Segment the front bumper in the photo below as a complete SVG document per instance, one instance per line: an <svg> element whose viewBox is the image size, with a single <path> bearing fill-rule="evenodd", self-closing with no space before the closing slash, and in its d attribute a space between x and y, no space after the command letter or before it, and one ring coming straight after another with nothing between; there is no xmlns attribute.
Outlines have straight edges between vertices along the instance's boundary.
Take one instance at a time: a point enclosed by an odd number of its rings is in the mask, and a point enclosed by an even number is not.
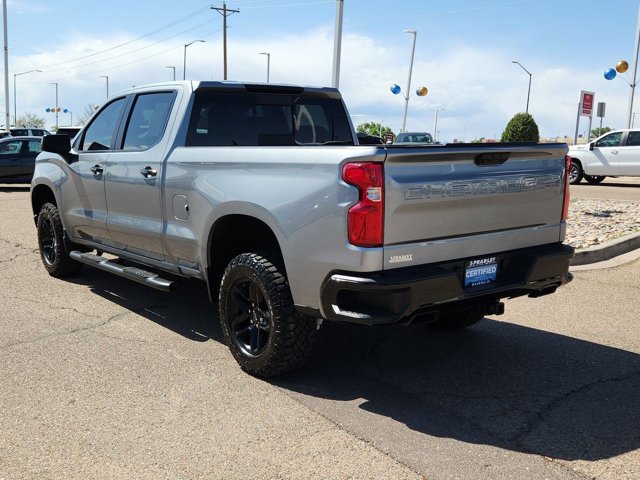
<svg viewBox="0 0 640 480"><path fill-rule="evenodd" d="M498 272L495 282L486 285L464 287L464 273L466 258L449 262L390 270L368 274L344 272L331 272L324 281L321 292L322 311L325 318L334 321L342 321L372 325L413 321L416 317L439 313L466 305L490 304L503 298L527 295L534 297L552 293L560 286L571 281L572 275L568 272L570 260L574 257L574 248L563 243L510 251L491 255L497 258Z"/></svg>

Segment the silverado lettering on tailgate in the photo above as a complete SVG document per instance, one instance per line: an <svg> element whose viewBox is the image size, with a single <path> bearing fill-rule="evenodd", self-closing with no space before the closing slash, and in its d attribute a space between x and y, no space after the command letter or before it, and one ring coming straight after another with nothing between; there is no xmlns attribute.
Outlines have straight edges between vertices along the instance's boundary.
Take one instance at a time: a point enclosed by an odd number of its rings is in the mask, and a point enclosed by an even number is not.
<svg viewBox="0 0 640 480"><path fill-rule="evenodd" d="M526 175L528 176L506 177L495 179L488 178L479 180L459 181L453 181L441 183L414 185L404 190L404 200L415 200L428 199L434 197L452 197L497 194L539 190L551 187L560 187L562 179L560 175L547 174L538 176Z"/></svg>

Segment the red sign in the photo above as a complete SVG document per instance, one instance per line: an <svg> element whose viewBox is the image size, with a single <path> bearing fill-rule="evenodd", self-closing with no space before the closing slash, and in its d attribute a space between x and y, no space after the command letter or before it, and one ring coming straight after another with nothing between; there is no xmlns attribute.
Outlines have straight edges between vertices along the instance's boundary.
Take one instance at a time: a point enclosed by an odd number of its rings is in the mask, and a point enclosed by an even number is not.
<svg viewBox="0 0 640 480"><path fill-rule="evenodd" d="M580 104L580 115L585 116L592 117L595 97L595 93L593 92L581 91Z"/></svg>
<svg viewBox="0 0 640 480"><path fill-rule="evenodd" d="M394 139L394 134L391 132L387 132L385 135L385 143L392 143Z"/></svg>

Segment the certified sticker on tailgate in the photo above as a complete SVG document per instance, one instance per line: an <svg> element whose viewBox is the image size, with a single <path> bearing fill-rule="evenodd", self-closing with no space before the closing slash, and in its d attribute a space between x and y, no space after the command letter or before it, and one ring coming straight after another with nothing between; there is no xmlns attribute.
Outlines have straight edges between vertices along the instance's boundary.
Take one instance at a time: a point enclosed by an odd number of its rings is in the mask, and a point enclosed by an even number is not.
<svg viewBox="0 0 640 480"><path fill-rule="evenodd" d="M466 262L465 268L464 287L473 287L488 284L494 282L496 279L498 267L496 257L486 257L486 258L471 260Z"/></svg>

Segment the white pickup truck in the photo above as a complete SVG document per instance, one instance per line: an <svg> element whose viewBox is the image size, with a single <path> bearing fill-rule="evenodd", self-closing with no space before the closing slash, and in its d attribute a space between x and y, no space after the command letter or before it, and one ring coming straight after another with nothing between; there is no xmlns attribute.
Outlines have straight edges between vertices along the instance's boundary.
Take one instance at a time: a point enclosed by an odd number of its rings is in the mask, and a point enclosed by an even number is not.
<svg viewBox="0 0 640 480"><path fill-rule="evenodd" d="M572 162L569 180L570 184L579 184L583 178L590 184L597 184L603 181L606 176L640 176L640 129L622 129L608 132L587 144L571 146L569 152Z"/></svg>

